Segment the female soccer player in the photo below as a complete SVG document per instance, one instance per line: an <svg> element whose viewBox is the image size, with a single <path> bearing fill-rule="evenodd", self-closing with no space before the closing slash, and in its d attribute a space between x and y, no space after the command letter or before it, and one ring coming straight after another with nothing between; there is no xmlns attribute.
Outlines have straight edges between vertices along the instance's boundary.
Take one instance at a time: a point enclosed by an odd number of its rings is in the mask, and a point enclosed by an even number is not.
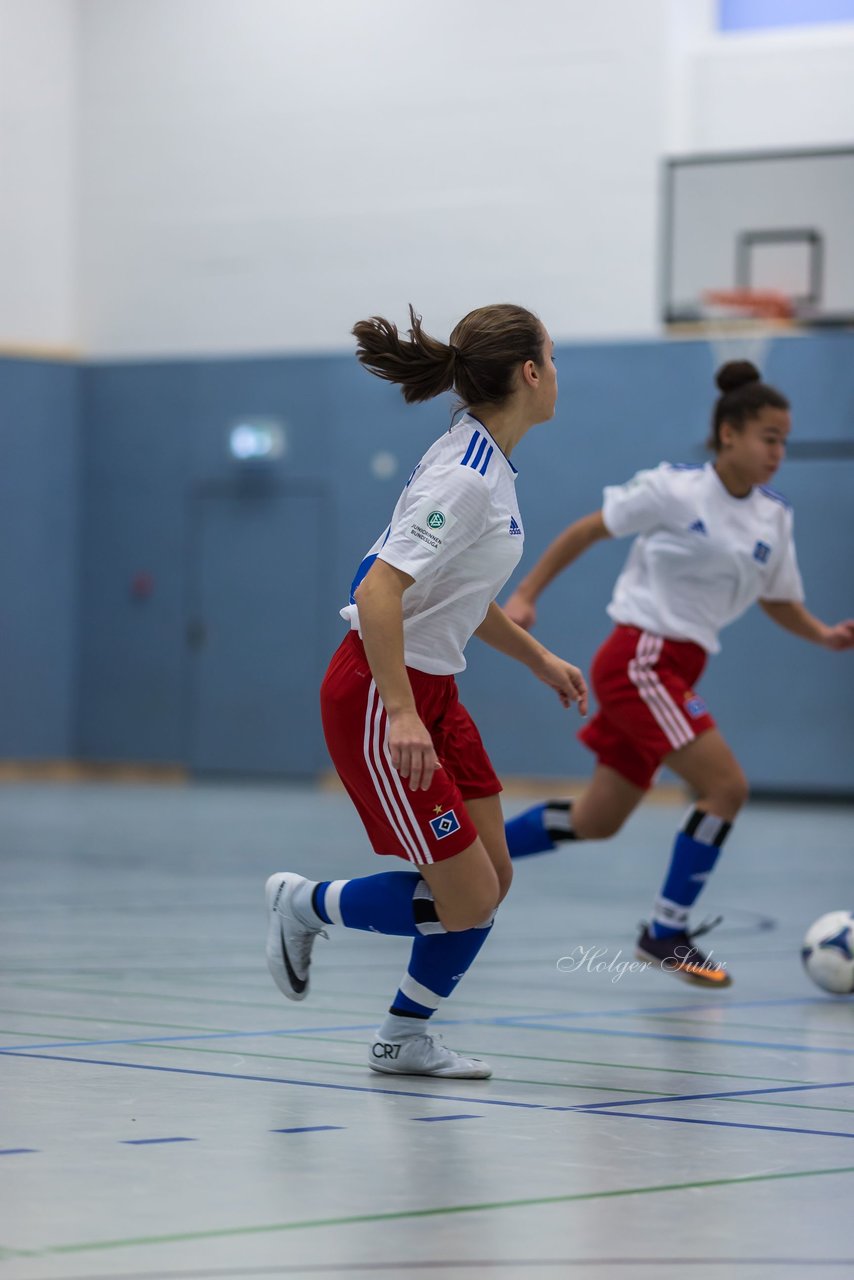
<svg viewBox="0 0 854 1280"><path fill-rule="evenodd" d="M749 789L743 772L695 688L709 655L719 651L718 633L757 600L774 622L797 635L836 651L854 647L854 620L828 626L807 611L793 543L791 508L768 484L782 461L790 428L789 404L780 392L762 382L758 370L747 361L725 363L715 376L720 395L714 407L711 438L714 461L698 467L665 464L639 473L625 485L605 488L603 508L573 523L553 542L505 605L508 616L527 629L536 621L534 602L549 582L597 540L637 534L607 610L617 626L595 655L590 674L600 711L578 735L599 759L590 782L578 798L535 806L507 823L507 835L511 858L545 851L566 840L603 839L616 833L642 799L662 762L687 782L698 797L677 836L663 886L637 945L638 956L688 980L713 988L730 985L728 971L697 948L693 940L706 929L688 930L689 912L707 880Z"/></svg>
<svg viewBox="0 0 854 1280"><path fill-rule="evenodd" d="M371 373L401 386L406 402L425 401L454 387L466 408L464 416L433 444L412 472L386 528L358 567L343 615L351 629L332 659L320 692L324 731L332 760L361 817L376 853L401 858L414 869L317 884L289 871L272 875L265 888L269 915L266 961L282 994L297 1001L307 994L310 957L315 938L328 924L414 938L409 967L369 1051L369 1066L380 1072L485 1079L492 1071L484 1062L454 1053L428 1032L427 1021L465 973L483 944L512 877L498 792L502 791L473 722L459 700L454 675L466 667L463 651L472 634L524 664L568 706L575 701L586 715L586 689L580 671L547 650L508 618L493 601L522 556L523 534L510 453L530 428L554 415L557 390L552 341L537 317L519 306L497 305L472 311L457 324L447 344L427 335L413 309L408 340L380 316L354 325L358 359Z"/></svg>

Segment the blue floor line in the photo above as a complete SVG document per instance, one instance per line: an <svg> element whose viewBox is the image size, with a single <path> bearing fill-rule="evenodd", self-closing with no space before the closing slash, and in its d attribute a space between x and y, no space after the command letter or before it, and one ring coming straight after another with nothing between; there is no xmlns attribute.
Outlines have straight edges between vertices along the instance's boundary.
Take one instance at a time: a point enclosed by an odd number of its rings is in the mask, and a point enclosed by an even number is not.
<svg viewBox="0 0 854 1280"><path fill-rule="evenodd" d="M312 1126L304 1126L285 1128L280 1128L269 1130L273 1133L296 1134L311 1132L335 1130L343 1130L347 1126L333 1125L316 1125Z"/></svg>
<svg viewBox="0 0 854 1280"><path fill-rule="evenodd" d="M378 1024L373 1023L310 1029L306 1028L286 1030L281 1029L240 1031L212 1033L198 1033L162 1036L139 1036L123 1038L90 1040L78 1039L72 1041L36 1043L25 1045L0 1046L0 1053L46 1049L100 1047L116 1045L149 1044L244 1038L258 1038L338 1032L375 1032ZM441 1020L433 1019L437 1026Z"/></svg>
<svg viewBox="0 0 854 1280"><path fill-rule="evenodd" d="M720 1045L813 1053L836 1053L848 1056L854 1055L854 1047L816 1046L739 1039L690 1034L579 1026L552 1025L547 1019L553 1016L512 1015L508 1016L459 1019L440 1017L432 1018L433 1026L466 1027L477 1026L596 1035ZM42 1042L20 1045L0 1045L0 1055L47 1049L99 1047L118 1045L177 1043L224 1039L307 1036L347 1032L374 1032L377 1024L373 1022L323 1027L305 1027L209 1033L195 1033L161 1036L140 1035L120 1038ZM571 1017L576 1015L567 1013L556 1017Z"/></svg>
<svg viewBox="0 0 854 1280"><path fill-rule="evenodd" d="M120 1140L120 1145L154 1145L174 1143L193 1142L197 1139L187 1137L177 1136L175 1137L155 1138L128 1140Z"/></svg>
<svg viewBox="0 0 854 1280"><path fill-rule="evenodd" d="M552 1031L570 1034L580 1034L691 1043L801 1052L806 1053L854 1055L854 1047L850 1048L802 1045L779 1042L770 1042L685 1034L639 1031L597 1027L557 1026L532 1020L514 1022L516 1028L534 1031Z"/></svg>
<svg viewBox="0 0 854 1280"><path fill-rule="evenodd" d="M437 1094L411 1090L398 1090L306 1080L163 1066L159 1065L83 1058L51 1054L18 1052L14 1051L6 1054L33 1060L55 1061L166 1073L208 1078L237 1080L369 1094L381 1094L396 1097L410 1097L462 1102L470 1104L474 1101L479 1105L485 1105L542 1111L565 1110L544 1104L473 1096L460 1096L444 1093Z"/></svg>
<svg viewBox="0 0 854 1280"><path fill-rule="evenodd" d="M851 1087L854 1087L854 1080L840 1082L816 1083L769 1087L765 1088L700 1093L681 1095L668 1095L615 1101L611 1100L600 1102L581 1104L565 1108L569 1110L597 1110L621 1108L634 1108L641 1105L652 1105L674 1101L680 1102L698 1100L715 1100L739 1097Z"/></svg>
<svg viewBox="0 0 854 1280"><path fill-rule="evenodd" d="M31 1053L12 1051L6 1055L40 1060L68 1062L202 1077L325 1089L337 1091L472 1102L482 1105L555 1112L589 1112L597 1114L624 1114L614 1107L631 1108L663 1102L714 1099L769 1093L814 1090L825 1088L850 1087L851 1082L835 1082L828 1084L786 1086L763 1089L687 1095L671 1095L653 1098L630 1099L616 1103L610 1101L586 1104L556 1105L472 1096L462 1097L443 1093L435 1094L409 1090L396 1090L319 1081L164 1066L159 1065L84 1058L42 1053Z"/></svg>
<svg viewBox="0 0 854 1280"><path fill-rule="evenodd" d="M626 1111L620 1112L597 1110L592 1114L647 1120L669 1122L680 1124L691 1124L772 1132L800 1134L816 1136L830 1136L846 1138L854 1138L854 1132L822 1130L781 1126L757 1124L685 1117L664 1116L635 1113Z"/></svg>
<svg viewBox="0 0 854 1280"><path fill-rule="evenodd" d="M555 1019L589 1017L623 1017L663 1015L699 1011L717 1015L723 1008L727 1011L737 1009L815 1004L828 1006L836 1002L830 997L815 996L792 998L780 998L745 1001L732 1001L725 997L725 1002L710 1004L708 995L705 1000L684 1004L661 1005L614 1010L591 1010L557 1011L553 1013L504 1015L495 1020L502 1022L527 1022L533 1017L540 1019ZM722 992L709 992L709 996L720 997Z"/></svg>

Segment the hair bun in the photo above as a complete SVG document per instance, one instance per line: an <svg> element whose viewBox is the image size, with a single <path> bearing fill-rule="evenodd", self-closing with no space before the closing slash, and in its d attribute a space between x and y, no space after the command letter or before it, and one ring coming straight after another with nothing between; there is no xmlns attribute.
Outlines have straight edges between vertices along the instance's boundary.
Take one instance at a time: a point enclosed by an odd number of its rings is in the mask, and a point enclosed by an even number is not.
<svg viewBox="0 0 854 1280"><path fill-rule="evenodd" d="M748 384L761 382L761 374L754 364L746 360L734 360L726 363L719 368L715 376L715 381L717 386L724 395Z"/></svg>

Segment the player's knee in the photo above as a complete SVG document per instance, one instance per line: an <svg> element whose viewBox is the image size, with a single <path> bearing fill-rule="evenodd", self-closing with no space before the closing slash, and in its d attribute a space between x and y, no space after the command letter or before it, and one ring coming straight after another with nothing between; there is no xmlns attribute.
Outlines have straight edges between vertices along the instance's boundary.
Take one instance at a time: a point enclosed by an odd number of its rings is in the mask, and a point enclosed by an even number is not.
<svg viewBox="0 0 854 1280"><path fill-rule="evenodd" d="M499 903L499 882L496 874L482 883L471 887L467 893L452 903L444 905L440 913L441 922L448 932L462 932L481 926L495 911Z"/></svg>
<svg viewBox="0 0 854 1280"><path fill-rule="evenodd" d="M574 822L574 833L578 839L589 840L606 840L618 833L623 824L623 818L621 814L602 812L604 813L587 816Z"/></svg>
<svg viewBox="0 0 854 1280"><path fill-rule="evenodd" d="M740 769L728 774L713 787L705 801L699 806L731 822L745 805L749 797L749 785L747 779Z"/></svg>
<svg viewBox="0 0 854 1280"><path fill-rule="evenodd" d="M496 869L498 884L498 903L502 902L507 895L511 886L514 872L512 863L508 860L506 864Z"/></svg>

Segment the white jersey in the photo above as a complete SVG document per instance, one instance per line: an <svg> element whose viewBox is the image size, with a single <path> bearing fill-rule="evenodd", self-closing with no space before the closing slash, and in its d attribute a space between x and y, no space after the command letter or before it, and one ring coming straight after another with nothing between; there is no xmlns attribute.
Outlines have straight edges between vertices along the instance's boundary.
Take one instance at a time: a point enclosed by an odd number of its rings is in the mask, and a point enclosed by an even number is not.
<svg viewBox="0 0 854 1280"><path fill-rule="evenodd" d="M351 587L350 602L340 613L355 630L360 626L354 592L377 557L415 579L402 596L405 664L428 674L447 675L465 670L464 648L518 563L522 553L524 537L515 491L516 470L482 424L467 414L429 448L413 472L396 505L390 523L360 564Z"/></svg>
<svg viewBox="0 0 854 1280"><path fill-rule="evenodd" d="M755 487L744 499L730 495L710 462L702 466L663 465L640 472L625 485L605 487L602 514L607 529L614 537L637 535L607 610L615 621L673 639L694 641L710 654L720 652L718 633L759 599L775 601L802 601L804 594L794 546L792 507L769 487Z"/></svg>

